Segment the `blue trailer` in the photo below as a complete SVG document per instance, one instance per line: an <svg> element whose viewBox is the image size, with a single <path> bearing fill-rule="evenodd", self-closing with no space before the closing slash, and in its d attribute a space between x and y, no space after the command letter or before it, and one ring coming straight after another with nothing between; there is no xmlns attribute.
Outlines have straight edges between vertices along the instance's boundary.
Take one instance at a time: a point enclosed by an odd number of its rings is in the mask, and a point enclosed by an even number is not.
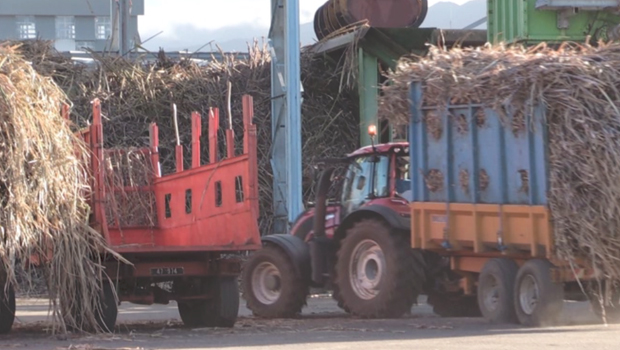
<svg viewBox="0 0 620 350"><path fill-rule="evenodd" d="M551 323L559 316L564 300L576 300L585 301L592 297L582 291L577 281L588 281L596 277L597 271L582 260L571 263L558 258L554 253L554 240L547 194L549 186L549 155L545 110L539 106L532 107L531 112L518 118L509 108L504 111L509 118L502 119L498 112L478 104L448 105L444 107L424 104L422 84L412 82L410 93L412 103L409 136L411 203L411 246L427 254L427 265L434 254L437 262L443 261L451 272L447 278L433 280L433 288L440 293L430 293L429 297L441 298L434 303L442 303L455 310L475 302L484 317L495 323L518 322L525 325L538 326ZM607 316L620 316L620 307L607 309ZM593 299L594 310L601 310L597 301Z"/></svg>

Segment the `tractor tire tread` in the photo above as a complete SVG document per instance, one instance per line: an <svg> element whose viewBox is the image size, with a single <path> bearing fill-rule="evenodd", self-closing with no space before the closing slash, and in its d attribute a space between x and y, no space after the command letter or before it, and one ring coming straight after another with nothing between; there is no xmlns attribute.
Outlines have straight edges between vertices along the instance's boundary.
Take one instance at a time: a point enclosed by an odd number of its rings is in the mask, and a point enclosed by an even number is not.
<svg viewBox="0 0 620 350"><path fill-rule="evenodd" d="M376 219L365 219L357 222L349 229L338 250L336 267L335 280L342 298L343 308L349 309L352 314L365 318L397 318L410 311L413 304L417 298L425 279L424 268L414 263L416 259L412 253L410 246L403 235L396 233L383 221ZM357 242L365 238L371 238L381 245L388 264L388 268L386 288L370 302L362 300L356 296L349 285L348 270L350 255ZM393 272L389 273L390 267Z"/></svg>
<svg viewBox="0 0 620 350"><path fill-rule="evenodd" d="M243 269L242 279L243 287L243 297L246 301L246 305L252 312L254 316L265 318L293 318L300 314L303 308L306 304L307 297L310 289L309 282L297 273L290 258L283 250L276 246L269 244L253 254L246 263ZM264 305L253 295L251 286L252 270L261 262L266 260L269 261L275 265L279 270L283 280L282 284L284 287L280 299L271 305Z"/></svg>

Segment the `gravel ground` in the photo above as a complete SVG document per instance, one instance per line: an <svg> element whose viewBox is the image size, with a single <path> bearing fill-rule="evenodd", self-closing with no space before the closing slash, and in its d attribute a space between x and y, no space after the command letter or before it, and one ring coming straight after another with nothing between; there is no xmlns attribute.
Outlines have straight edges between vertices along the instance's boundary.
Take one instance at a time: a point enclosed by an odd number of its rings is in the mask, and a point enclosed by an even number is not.
<svg viewBox="0 0 620 350"><path fill-rule="evenodd" d="M117 332L112 335L89 336L85 335L54 336L46 333L47 301L38 299L19 299L17 319L12 334L0 336L0 349L85 349L209 349L213 348L236 349L346 349L371 350L392 348L399 349L419 348L444 350L465 349L537 350L542 348L555 349L580 349L584 348L617 350L620 346L620 325L604 326L597 322L586 303L566 303L561 325L552 328L528 329L513 325L503 326L491 326L479 318L438 318L423 301L412 309L412 314L396 320L367 320L354 318L342 312L327 295L310 298L301 318L289 320L264 320L253 318L242 302L239 321L233 329L188 329L183 327L179 320L176 304L148 306L141 306L123 303L120 311Z"/></svg>

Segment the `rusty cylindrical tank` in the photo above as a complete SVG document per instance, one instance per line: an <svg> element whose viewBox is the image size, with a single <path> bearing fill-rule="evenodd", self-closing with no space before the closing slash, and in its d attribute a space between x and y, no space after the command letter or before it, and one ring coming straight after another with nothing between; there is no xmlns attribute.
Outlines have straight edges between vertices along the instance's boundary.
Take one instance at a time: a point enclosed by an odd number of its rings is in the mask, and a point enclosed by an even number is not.
<svg viewBox="0 0 620 350"><path fill-rule="evenodd" d="M368 20L371 26L381 28L401 28L410 27L414 28L420 26L424 20L426 16L428 8L428 0L329 0L319 8L315 14L314 21L314 29L318 39L320 40L332 33L348 25L364 20Z"/></svg>

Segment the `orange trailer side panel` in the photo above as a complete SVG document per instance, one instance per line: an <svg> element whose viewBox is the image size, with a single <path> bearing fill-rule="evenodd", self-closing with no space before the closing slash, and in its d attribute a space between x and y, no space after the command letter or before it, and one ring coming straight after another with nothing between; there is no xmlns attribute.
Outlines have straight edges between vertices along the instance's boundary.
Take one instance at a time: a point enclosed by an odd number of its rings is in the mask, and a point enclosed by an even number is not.
<svg viewBox="0 0 620 350"><path fill-rule="evenodd" d="M550 216L548 208L544 206L477 204L453 203L432 203L414 202L410 204L411 210L411 240L413 248L436 250L447 250L452 253L495 254L551 258L553 249L552 227L549 220Z"/></svg>

